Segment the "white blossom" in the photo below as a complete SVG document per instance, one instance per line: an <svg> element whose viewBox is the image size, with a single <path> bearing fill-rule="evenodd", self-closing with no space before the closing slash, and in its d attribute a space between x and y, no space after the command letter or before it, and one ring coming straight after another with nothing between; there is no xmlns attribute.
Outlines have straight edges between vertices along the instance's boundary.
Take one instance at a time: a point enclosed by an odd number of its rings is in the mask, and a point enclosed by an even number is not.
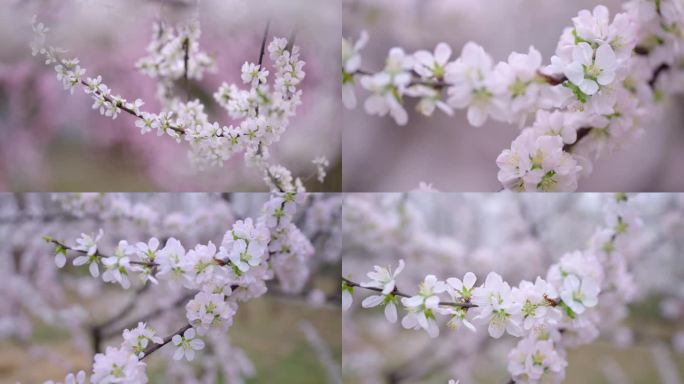
<svg viewBox="0 0 684 384"><path fill-rule="evenodd" d="M491 271L487 276L484 285L476 287L472 293L472 303L478 306L475 310L477 315L474 319L489 324L488 329L490 336L496 338L500 338L505 331L514 336L521 336L520 317L520 309L518 304L513 301L511 289L507 282L503 282L501 276Z"/></svg>
<svg viewBox="0 0 684 384"><path fill-rule="evenodd" d="M201 339L195 337L196 333L194 328L189 328L181 335L177 334L172 337L172 342L177 348L173 355L174 360L179 360L185 357L189 361L194 360L195 352L204 348L205 344Z"/></svg>
<svg viewBox="0 0 684 384"><path fill-rule="evenodd" d="M385 267L375 266L375 271L367 274L371 281L361 283L361 287L373 287L381 290L381 295L372 295L363 300L362 307L369 308L377 306L381 304L385 305L385 315L388 321L394 323L397 319L397 313L396 304L397 300L393 292L396 285L396 278L404 268L405 264L403 259L399 259L399 264L396 270L392 271L391 267L383 268Z"/></svg>
<svg viewBox="0 0 684 384"><path fill-rule="evenodd" d="M93 384L127 383L136 384L146 384L148 380L145 370L146 364L139 361L138 357L133 353L124 348L107 347L104 354L100 353L95 355L94 359L93 372L90 381Z"/></svg>
<svg viewBox="0 0 684 384"><path fill-rule="evenodd" d="M112 256L102 258L102 261L106 269L102 276L103 280L106 282L118 282L124 289L128 289L130 286L130 282L128 278L128 274L131 266L130 263L130 257L135 251L134 247L124 240L121 240L115 250Z"/></svg>
<svg viewBox="0 0 684 384"><path fill-rule="evenodd" d="M438 294L446 291L446 285L444 282L437 280L436 276L432 275L428 275L420 285L419 294L408 298L402 298L401 302L406 307L407 313L402 319L401 323L404 328L411 329L423 329L433 338L439 336L439 328L436 322L436 315L445 312L439 307L440 300Z"/></svg>

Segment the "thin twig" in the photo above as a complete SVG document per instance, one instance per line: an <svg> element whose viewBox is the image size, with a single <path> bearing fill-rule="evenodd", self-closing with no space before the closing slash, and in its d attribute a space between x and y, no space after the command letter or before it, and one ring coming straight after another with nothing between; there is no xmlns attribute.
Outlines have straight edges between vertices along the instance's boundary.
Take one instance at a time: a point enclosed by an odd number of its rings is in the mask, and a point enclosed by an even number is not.
<svg viewBox="0 0 684 384"><path fill-rule="evenodd" d="M180 297L169 306L165 307L160 307L154 310L119 328L107 331L102 334L103 338L108 338L114 336L119 335L126 329L131 329L136 327L139 322L146 322L151 319L155 318L165 312L176 308L182 305L189 300L195 296L196 292L193 291Z"/></svg>
<svg viewBox="0 0 684 384"><path fill-rule="evenodd" d="M156 344L154 343L151 345L143 352L144 354L140 359L140 360L144 359L151 354L162 347L170 342L175 335L181 335L188 329L192 327L192 324L187 324L174 333L164 338L162 344Z"/></svg>
<svg viewBox="0 0 684 384"><path fill-rule="evenodd" d="M265 54L266 44L268 36L270 25L270 20L268 20L265 27L263 35L259 54L258 63L260 69L263 63L263 59Z"/></svg>
<svg viewBox="0 0 684 384"><path fill-rule="evenodd" d="M466 308L474 308L478 306L469 302L450 302L440 301L438 305L445 306L457 307ZM382 289L371 287L365 287L360 285L360 284L343 277L342 276L342 280L348 285L352 287L356 287L377 292L382 292ZM392 291L392 295L408 298L413 296L404 293L400 291L396 288Z"/></svg>
<svg viewBox="0 0 684 384"><path fill-rule="evenodd" d="M89 255L87 251L76 249L65 244L57 240L50 238L46 238L46 242L52 243L65 249L69 251L80 253L85 255ZM153 262L133 261L129 261L130 264L137 265L145 266L150 268L158 266L160 264ZM105 255L99 252L99 250L90 256L96 257L101 259L104 258L112 257L114 256Z"/></svg>

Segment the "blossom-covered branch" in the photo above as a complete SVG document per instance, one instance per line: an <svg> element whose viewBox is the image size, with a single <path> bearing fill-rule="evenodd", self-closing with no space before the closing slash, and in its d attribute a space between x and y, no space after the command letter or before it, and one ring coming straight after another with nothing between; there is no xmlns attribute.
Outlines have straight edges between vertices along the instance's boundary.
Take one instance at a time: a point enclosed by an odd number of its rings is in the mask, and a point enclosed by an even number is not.
<svg viewBox="0 0 684 384"><path fill-rule="evenodd" d="M476 273L468 272L462 278L450 277L443 280L432 274L427 275L419 286L418 293L412 296L401 292L396 288L397 277L405 268L404 260L399 260L397 268L375 266L374 271L366 273L370 281L358 283L346 278L342 280L343 310L351 307L356 291L360 288L377 293L366 297L361 303L364 308L383 306L386 319L393 323L397 321L397 308L399 304L405 313L400 321L403 328L426 331L433 338L440 336L440 322L445 319L448 327L457 330L463 325L476 333L479 326L486 326L490 337L498 339L506 333L521 339L508 356L508 370L515 383L562 382L567 364L565 349L590 342L598 337L601 318L597 311L602 308L618 314L633 299L632 277L624 255L627 239L638 231L642 224L629 204L626 194L617 194L606 206L606 225L597 229L585 250L567 253L548 268L545 276L537 276L534 281L523 280L516 286L511 286L497 272L489 272L483 284L477 285ZM469 305L459 307L453 303ZM445 296L452 300L444 302Z"/></svg>
<svg viewBox="0 0 684 384"><path fill-rule="evenodd" d="M342 280L346 293L350 288L359 287L368 290L377 292L384 293L383 289L373 286L368 286L362 285L351 280L343 277ZM468 301L458 302L440 301L437 305L444 306L458 307L465 308L469 308L476 307L478 306ZM393 290L389 293L395 296L407 298L413 297L398 290L395 285ZM346 307L349 303L349 297L344 299Z"/></svg>
<svg viewBox="0 0 684 384"><path fill-rule="evenodd" d="M645 127L651 125L666 95L681 93L684 88L682 39L681 28L684 23L684 10L678 0L630 0L611 22L608 9L600 4L592 11L582 10L572 20L573 26L564 29L550 64L542 66L542 55L532 46L527 53L511 53L507 61L496 63L482 47L472 42L465 43L458 58L451 60L452 50L446 43L439 43L433 52L422 50L409 54L397 46L390 50L383 70L375 73L361 69L361 52L369 37L364 31L357 41L342 40L342 98L348 108L356 106L355 86L358 82L370 95L363 104L367 113L383 116L389 114L401 126L409 121L404 105L408 98L417 99L417 111L430 117L437 108L450 116L455 109L466 109L470 125L482 126L489 118L518 125L523 129L510 148L502 151L496 160L499 170L497 177L505 189L516 191L571 191L577 188L579 178L592 172L592 161L638 137ZM534 120L531 125L527 122L532 116Z"/></svg>
<svg viewBox="0 0 684 384"><path fill-rule="evenodd" d="M218 247L211 242L197 245L186 252L180 241L171 236L162 249L157 238L131 245L121 240L112 255L103 255L97 247L103 235L101 230L97 236L83 234L75 247L49 237L44 238L55 248L57 266L62 268L73 252L80 255L71 261L76 267L89 263L94 278L99 274L99 265L104 265L103 279L108 282L117 282L125 289L131 286L129 276L136 274L147 284L163 282L189 290L192 295L183 295L178 302L184 304L187 324L162 339L146 321L157 315L153 312L138 319L137 325L123 330L123 342L119 347L108 346L104 352L95 355L90 383L107 383L113 380L130 383L147 383L145 358L170 342L175 346L174 359L193 360L197 352L205 347L204 337L210 332L225 332L232 324L240 303L262 296L268 291L267 281L277 278L284 292L297 292L303 288L309 275L307 263L314 251L312 244L293 221L298 207L307 199L304 194L290 193L274 193L264 205L261 213L256 219L248 218L235 222L230 230L226 231L222 243ZM85 381L85 372L72 377ZM113 335L108 329L102 336Z"/></svg>
<svg viewBox="0 0 684 384"><path fill-rule="evenodd" d="M198 99L185 100L175 95L174 85L179 81L201 80L205 71L214 70L214 58L199 49L200 28L197 20L175 28L160 22L154 25L153 38L148 47L148 55L137 62L136 67L143 73L158 81L158 98L162 105L162 112L154 113L143 110L144 100L130 101L112 91L100 76L86 77L78 58L64 59L65 50L47 43L48 28L34 19L33 26L35 37L31 44L32 54L45 57L45 64L54 66L58 78L71 94L79 87L94 100L93 107L102 115L116 119L122 111L136 118L135 124L143 134L153 131L159 136L167 135L179 142L184 139L190 146L189 161L200 170L210 166L221 166L235 153L244 153L245 159L262 171L269 187L282 191L302 191L303 187L299 179L293 179L290 171L281 165L272 163L269 147L280 140L301 102L302 91L300 87L305 75L299 47L286 39L275 37L267 45L268 27L264 34L258 63L244 62L241 71L241 79L247 88L234 84L223 83L213 95L216 103L226 111L235 124L226 126L210 120L205 110L205 104ZM270 61L271 69L263 62L266 52Z"/></svg>

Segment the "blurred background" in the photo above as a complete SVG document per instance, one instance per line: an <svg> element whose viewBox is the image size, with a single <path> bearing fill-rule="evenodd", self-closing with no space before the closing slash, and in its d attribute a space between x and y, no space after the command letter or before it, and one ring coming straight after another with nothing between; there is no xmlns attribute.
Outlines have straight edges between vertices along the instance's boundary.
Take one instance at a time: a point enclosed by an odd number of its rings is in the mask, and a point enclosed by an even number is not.
<svg viewBox="0 0 684 384"><path fill-rule="evenodd" d="M205 73L203 80L192 84L192 95L204 101L211 119L228 126L230 118L213 100L212 95L222 82L242 84L239 67L246 61L256 62L266 22L271 21L270 36L288 37L295 31L302 58L306 62L302 104L286 133L272 151L273 158L306 180L308 189L314 191L337 191L341 188L340 155L339 50L340 22L339 1L214 0L8 0L0 3L0 166L0 190L25 191L213 191L218 190L249 191L266 189L260 172L244 163L241 154L237 154L222 167L203 172L193 170L187 159L188 146L166 137L160 139L154 134L141 135L133 117L124 114L114 121L92 110L90 97L77 90L73 96L64 91L53 70L32 54L28 45L33 36L30 25L33 14L51 29L48 36L51 43L69 50L69 54L79 58L87 76L101 75L113 91L131 100L142 98L148 111L159 112L159 104L155 97L157 82L134 69L134 63L144 55L153 32L153 22L159 20L173 24L194 17L198 2L201 27L200 48L215 57L218 71ZM326 155L332 167L324 184L316 183L312 158Z"/></svg>
<svg viewBox="0 0 684 384"><path fill-rule="evenodd" d="M566 252L585 249L588 241L596 229L605 226L603 207L613 196L608 194L487 194L410 193L406 194L347 194L343 206L343 276L357 282L370 281L365 275L376 265L397 267L399 259L405 259L406 267L396 280L399 291L412 294L427 274L435 274L440 280L452 276L460 278L468 271L475 272L480 285L489 271L497 272L513 286L523 279L532 280L542 274ZM629 252L624 253L635 282L636 296L625 312L615 308L609 313L601 312L600 337L593 343L569 350L565 384L597 383L634 384L660 383L675 384L684 381L684 217L684 194L642 194L630 196L630 203L644 222L643 229L629 240ZM386 320L381 307L363 309L360 302L371 293L357 288L351 308L343 312L342 330L343 356L343 378L346 383L446 383L450 378L460 379L462 384L482 383L502 384L508 382L507 355L519 339L508 336L493 340L481 326L475 334L464 328L454 331L440 323L440 336L434 340L422 331L405 330L399 323L392 324Z"/></svg>
<svg viewBox="0 0 684 384"><path fill-rule="evenodd" d="M0 383L41 383L49 379L61 381L67 373L82 370L91 373L96 327L101 337L101 348L121 345L123 328L135 327L141 318L165 337L185 323L185 304L189 299L187 289L162 282L145 289L136 277L128 290L91 277L86 267L73 267L70 262L61 270L54 264L54 246L41 239L46 234L71 246L82 232L92 234L102 227L105 233L98 246L104 254L110 254L121 238L133 243L158 237L162 247L169 236L180 240L186 249L211 241L218 245L236 218L257 217L269 195L259 193L241 194L18 194L0 194ZM147 360L150 383L339 383L341 354L339 290L341 233L340 220L341 196L310 193L307 203L298 210L295 220L299 228L315 247L315 253L307 263L310 273L301 289L293 292L281 287L278 279L269 281L267 295L240 304L229 332L209 333L205 338L207 345L192 362L172 360L174 346L166 345ZM123 312L132 303L132 310Z"/></svg>
<svg viewBox="0 0 684 384"><path fill-rule="evenodd" d="M366 92L357 86L359 104L355 110L344 110L343 161L344 170L343 185L345 191L404 191L416 189L420 181L433 183L435 188L444 191L498 191L501 187L496 177L497 171L496 158L519 134L518 126L489 121L479 129L468 124L465 110L458 110L450 117L438 111L431 117L425 117L415 112L413 103L406 104L410 122L404 126L397 126L390 117L369 116L363 108ZM368 31L370 38L368 45L361 52L363 69L371 71L382 70L389 49L396 46L408 52L424 49L432 52L437 43L446 41L453 49L452 59L458 56L464 43L471 40L483 46L496 62L506 60L510 52L527 52L531 44L541 52L544 65L548 64L563 29L572 24L571 18L583 9L592 9L599 4L607 5L613 15L621 9L622 0L582 0L559 2L539 0L493 0L485 2L462 0L343 0L343 37L356 40L363 29ZM603 157L595 163L593 173L580 181L579 191L684 191L684 175L678 165L684 161L684 130L683 101L682 96L669 100L659 124L647 128L644 135L615 153Z"/></svg>

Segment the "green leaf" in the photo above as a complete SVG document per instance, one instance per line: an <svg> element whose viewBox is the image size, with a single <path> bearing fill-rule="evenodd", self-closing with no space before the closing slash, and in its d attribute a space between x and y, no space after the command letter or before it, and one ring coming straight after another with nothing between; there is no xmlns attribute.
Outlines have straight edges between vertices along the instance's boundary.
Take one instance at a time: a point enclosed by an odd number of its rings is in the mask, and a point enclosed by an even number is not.
<svg viewBox="0 0 684 384"><path fill-rule="evenodd" d="M587 95L582 92L579 87L568 80L563 83L563 86L571 90L576 97L582 104L586 103L587 99Z"/></svg>
<svg viewBox="0 0 684 384"><path fill-rule="evenodd" d="M569 317L574 320L575 318L576 320L576 315L574 311L564 302L561 302L560 305L563 309L568 317Z"/></svg>

